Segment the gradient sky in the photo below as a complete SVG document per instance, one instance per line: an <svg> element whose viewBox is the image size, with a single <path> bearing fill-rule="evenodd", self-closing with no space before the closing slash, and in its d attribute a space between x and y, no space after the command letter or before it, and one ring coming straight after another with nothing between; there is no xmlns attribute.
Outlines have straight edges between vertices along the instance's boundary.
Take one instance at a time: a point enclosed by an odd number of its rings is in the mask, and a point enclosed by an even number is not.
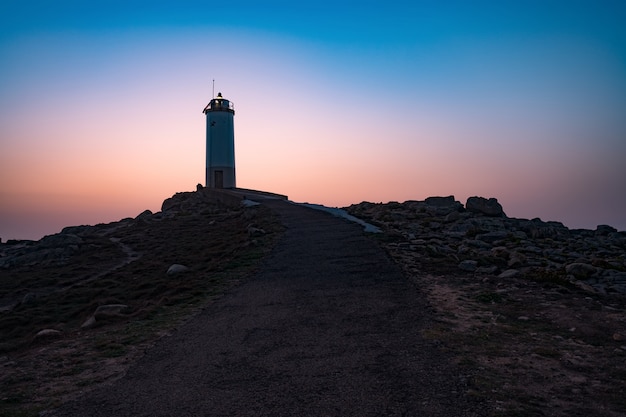
<svg viewBox="0 0 626 417"><path fill-rule="evenodd" d="M419 200L435 195L453 195L463 203L470 196L497 197L508 216L560 221L570 228L592 228L605 223L626 231L626 4L622 1L317 1L106 1L7 1L0 3L0 238L38 238L69 225L108 222L135 216L145 209L159 211L162 200L179 191L190 191L204 181L205 119L202 110L211 98L211 81L235 106L237 186L286 194L293 200L342 207L353 203Z"/></svg>

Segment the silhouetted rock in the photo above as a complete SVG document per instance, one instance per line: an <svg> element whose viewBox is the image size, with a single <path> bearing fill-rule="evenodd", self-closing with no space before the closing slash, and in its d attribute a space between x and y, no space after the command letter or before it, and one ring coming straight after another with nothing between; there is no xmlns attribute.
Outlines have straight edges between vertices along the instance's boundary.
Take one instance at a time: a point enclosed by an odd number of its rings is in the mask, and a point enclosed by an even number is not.
<svg viewBox="0 0 626 417"><path fill-rule="evenodd" d="M612 233L616 233L617 231L616 229L610 226L606 225L598 225L596 229L595 234L601 236L607 236L611 234Z"/></svg>
<svg viewBox="0 0 626 417"><path fill-rule="evenodd" d="M425 201L426 204L432 206L443 207L447 207L455 205L456 202L454 196L450 195L452 196L443 197L435 196L426 198Z"/></svg>
<svg viewBox="0 0 626 417"><path fill-rule="evenodd" d="M147 221L150 220L153 215L152 211L148 210L145 210L136 217L135 216L135 220Z"/></svg>
<svg viewBox="0 0 626 417"><path fill-rule="evenodd" d="M487 199L482 197L469 197L467 201L465 206L466 210L474 213L478 213L493 217L505 217L502 206L498 202L496 198L491 198Z"/></svg>

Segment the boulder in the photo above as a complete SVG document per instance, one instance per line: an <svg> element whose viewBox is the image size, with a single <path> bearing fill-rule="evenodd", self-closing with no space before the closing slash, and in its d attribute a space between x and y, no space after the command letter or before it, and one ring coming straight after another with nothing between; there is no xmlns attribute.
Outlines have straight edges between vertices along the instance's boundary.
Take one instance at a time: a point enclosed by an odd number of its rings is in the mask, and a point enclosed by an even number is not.
<svg viewBox="0 0 626 417"><path fill-rule="evenodd" d="M153 214L152 211L148 210L144 210L143 212L138 215L135 219L136 220L140 220L145 221L150 220Z"/></svg>
<svg viewBox="0 0 626 417"><path fill-rule="evenodd" d="M128 309L128 305L122 304L109 304L97 307L93 315L88 318L81 326L81 328L90 328L96 325L98 320L103 320L108 318L120 316L124 311Z"/></svg>
<svg viewBox="0 0 626 417"><path fill-rule="evenodd" d="M495 258L509 259L511 255L510 251L506 247L502 246L498 246L493 248L492 247L491 252L492 256L497 257Z"/></svg>
<svg viewBox="0 0 626 417"><path fill-rule="evenodd" d="M461 261L458 265L458 268L465 271L472 272L476 271L476 270L478 266L478 262L474 260L463 260L465 261Z"/></svg>
<svg viewBox="0 0 626 417"><path fill-rule="evenodd" d="M426 198L425 201L426 204L431 206L442 207L446 207L455 205L456 201L453 195L445 197L443 197L435 196Z"/></svg>
<svg viewBox="0 0 626 417"><path fill-rule="evenodd" d="M498 275L498 278L502 279L506 279L515 277L519 274L519 270L515 269L509 269L504 271Z"/></svg>
<svg viewBox="0 0 626 417"><path fill-rule="evenodd" d="M527 258L524 254L517 252L513 252L510 256L508 261L507 264L509 268L519 267L525 265L527 262Z"/></svg>
<svg viewBox="0 0 626 417"><path fill-rule="evenodd" d="M457 221L457 220L461 219L461 214L457 211L452 211L445 216L444 221L445 223L449 223Z"/></svg>
<svg viewBox="0 0 626 417"><path fill-rule="evenodd" d="M577 262L566 265L565 269L567 274L570 275L579 280L583 280L587 279L593 275L597 272L597 268L595 266L585 263Z"/></svg>
<svg viewBox="0 0 626 417"><path fill-rule="evenodd" d="M498 202L496 198L491 198L487 199L482 197L475 197L469 197L466 203L466 210L475 213L481 214L492 217L506 217L502 207Z"/></svg>
<svg viewBox="0 0 626 417"><path fill-rule="evenodd" d="M94 316L90 316L81 326L81 328L90 328L96 325L96 320Z"/></svg>
<svg viewBox="0 0 626 417"><path fill-rule="evenodd" d="M617 231L618 230L608 225L599 225L596 227L595 234L597 236L607 236L612 233L616 233Z"/></svg>
<svg viewBox="0 0 626 417"><path fill-rule="evenodd" d="M253 225L249 225L247 228L248 235L251 237L257 237L262 236L266 234L265 230L258 228Z"/></svg>
<svg viewBox="0 0 626 417"><path fill-rule="evenodd" d="M128 305L120 304L111 304L107 305L102 305L98 307L95 311L93 316L97 319L100 319L108 317L117 316L121 314L124 310L128 309Z"/></svg>
<svg viewBox="0 0 626 417"><path fill-rule="evenodd" d="M498 267L494 265L490 265L492 266L486 266L480 267L476 269L476 272L482 274L490 274L488 275L494 274L498 271Z"/></svg>
<svg viewBox="0 0 626 417"><path fill-rule="evenodd" d="M173 264L168 268L167 273L167 275L171 276L183 273L189 270L187 266L179 264Z"/></svg>
<svg viewBox="0 0 626 417"><path fill-rule="evenodd" d="M493 243L493 242L505 239L510 235L507 231L493 231L495 232L490 232L479 234L475 237L476 239L489 243Z"/></svg>
<svg viewBox="0 0 626 417"><path fill-rule="evenodd" d="M35 339L49 338L53 338L61 336L61 332L57 330L53 329L44 329L40 331L35 335Z"/></svg>

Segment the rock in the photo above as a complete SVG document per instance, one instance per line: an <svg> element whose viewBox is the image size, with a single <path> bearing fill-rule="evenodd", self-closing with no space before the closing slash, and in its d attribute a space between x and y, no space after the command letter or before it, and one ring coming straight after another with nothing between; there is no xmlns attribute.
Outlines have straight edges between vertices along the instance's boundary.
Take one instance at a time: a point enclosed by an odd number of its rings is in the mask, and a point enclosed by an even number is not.
<svg viewBox="0 0 626 417"><path fill-rule="evenodd" d="M488 243L480 240L474 239L471 239L464 242L469 246L481 249L489 250L493 247Z"/></svg>
<svg viewBox="0 0 626 417"><path fill-rule="evenodd" d="M173 276L188 271L189 269L187 266L179 264L173 264L168 268L167 272L167 275Z"/></svg>
<svg viewBox="0 0 626 417"><path fill-rule="evenodd" d="M587 279L593 275L597 272L597 268L592 265L584 263L572 263L565 266L566 274L570 275L579 280L583 280Z"/></svg>
<svg viewBox="0 0 626 417"><path fill-rule="evenodd" d="M509 259L510 257L510 252L506 247L502 246L498 246L491 249L491 254L495 257L505 259Z"/></svg>
<svg viewBox="0 0 626 417"><path fill-rule="evenodd" d="M81 326L81 328L90 328L96 325L96 321L97 322L94 316L92 314Z"/></svg>
<svg viewBox="0 0 626 417"><path fill-rule="evenodd" d="M598 225L595 231L595 235L598 236L607 236L612 233L616 233L617 231L618 230L608 225Z"/></svg>
<svg viewBox="0 0 626 417"><path fill-rule="evenodd" d="M210 188L202 187L203 188L196 187L196 191L192 192L180 192L175 194L171 197L164 200L161 207L161 212L171 216L177 213L198 214L210 211L220 207L229 207L238 208L241 204L242 197L236 195L220 192Z"/></svg>
<svg viewBox="0 0 626 417"><path fill-rule="evenodd" d="M146 221L150 220L153 215L153 213L149 210L144 210L143 212L138 215L135 219L136 220Z"/></svg>
<svg viewBox="0 0 626 417"><path fill-rule="evenodd" d="M449 223L457 221L457 220L461 219L461 214L457 211L452 211L445 216L444 221L445 223Z"/></svg>
<svg viewBox="0 0 626 417"><path fill-rule="evenodd" d="M523 254L518 252L514 252L510 257L507 263L508 268L513 268L522 266L526 264L527 262L527 257Z"/></svg>
<svg viewBox="0 0 626 417"><path fill-rule="evenodd" d="M508 238L508 232L504 231L493 231L495 232L490 232L476 235L476 239L486 242L491 243L501 240Z"/></svg>
<svg viewBox="0 0 626 417"><path fill-rule="evenodd" d="M468 198L465 208L470 212L483 214L487 216L494 217L506 217L503 211L502 207L498 202L496 198L492 198L486 199L482 197L478 197L474 196Z"/></svg>
<svg viewBox="0 0 626 417"><path fill-rule="evenodd" d="M100 319L108 317L117 316L121 314L124 310L128 309L128 305L120 304L112 304L108 305L102 305L98 307L95 311L93 315L96 319Z"/></svg>
<svg viewBox="0 0 626 417"><path fill-rule="evenodd" d="M478 262L474 260L463 260L465 261L461 261L458 265L458 268L465 271L472 272L476 271L476 270L478 266Z"/></svg>
<svg viewBox="0 0 626 417"><path fill-rule="evenodd" d="M35 339L50 338L60 337L61 333L60 331L53 329L44 329L40 331L35 335Z"/></svg>
<svg viewBox="0 0 626 417"><path fill-rule="evenodd" d="M591 286L581 281L577 281L573 284L577 287L587 292L591 293L595 293L598 291Z"/></svg>
<svg viewBox="0 0 626 417"><path fill-rule="evenodd" d="M63 232L53 235L46 236L37 242L29 241L18 241L4 253L0 260L0 267L5 268L21 265L40 265L63 264L80 249L83 239L74 233Z"/></svg>
<svg viewBox="0 0 626 417"><path fill-rule="evenodd" d="M404 257L418 255L421 262L456 265L460 270L480 274L500 275L504 279L531 271L542 276L566 276L569 281L580 288L598 295L626 294L626 232L618 232L612 226L600 225L595 230L569 229L559 222L510 218L506 217L495 199L476 197L468 199L467 209L457 209L452 196L446 197L430 197L424 201L413 200L402 203L362 203L351 206L348 210L351 214L377 222L389 234L398 238L388 246L392 254Z"/></svg>
<svg viewBox="0 0 626 417"><path fill-rule="evenodd" d="M37 298L36 294L32 293L27 293L22 299L21 304L28 305L26 304L31 304L35 303L36 298Z"/></svg>
<svg viewBox="0 0 626 417"><path fill-rule="evenodd" d="M536 246L532 245L527 245L522 248L523 251L538 254L542 254L543 252L544 251L540 248Z"/></svg>
<svg viewBox="0 0 626 417"><path fill-rule="evenodd" d="M204 188L205 187L201 184L199 182L196 186L196 191L202 191Z"/></svg>
<svg viewBox="0 0 626 417"><path fill-rule="evenodd" d="M70 233L61 233L57 234L51 235L46 236L40 240L37 246L40 248L62 248L80 245L83 241L80 237L74 234Z"/></svg>
<svg viewBox="0 0 626 417"><path fill-rule="evenodd" d="M258 228L254 226L250 225L247 229L248 235L251 237L258 237L266 234L265 230Z"/></svg>
<svg viewBox="0 0 626 417"><path fill-rule="evenodd" d="M520 271L516 269L509 269L504 271L498 275L498 278L503 279L507 279L515 277L518 275L519 275Z"/></svg>
<svg viewBox="0 0 626 417"><path fill-rule="evenodd" d="M487 275L495 274L498 270L499 269L497 266L493 265L492 266L488 266L480 267L476 269L476 272L482 274L489 274Z"/></svg>
<svg viewBox="0 0 626 417"><path fill-rule="evenodd" d="M536 218L529 221L524 221L520 223L520 229L527 234L527 236L534 239L551 238L557 237L561 235L565 236L569 236L569 230L561 222L542 222L540 218Z"/></svg>
<svg viewBox="0 0 626 417"><path fill-rule="evenodd" d="M255 207L260 206L260 203L252 200L247 199L243 199L245 200L242 200L242 205L246 207Z"/></svg>
<svg viewBox="0 0 626 417"><path fill-rule="evenodd" d="M455 205L456 201L453 195L445 197L443 197L435 196L426 198L424 202L428 205L439 207L446 207L450 206Z"/></svg>
<svg viewBox="0 0 626 417"><path fill-rule="evenodd" d="M121 315L124 311L128 309L128 305L122 304L110 304L108 305L102 305L96 308L95 312L80 326L85 329L93 327L97 324L98 320L104 320L108 318L117 317Z"/></svg>

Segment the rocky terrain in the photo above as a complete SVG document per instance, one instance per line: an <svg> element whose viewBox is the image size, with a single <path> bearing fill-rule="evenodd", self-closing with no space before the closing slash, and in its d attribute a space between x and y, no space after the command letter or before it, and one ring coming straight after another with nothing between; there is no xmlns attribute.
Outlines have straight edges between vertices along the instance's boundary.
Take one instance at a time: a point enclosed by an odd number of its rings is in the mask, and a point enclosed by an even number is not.
<svg viewBox="0 0 626 417"><path fill-rule="evenodd" d="M61 233L45 237L39 241L10 241L0 245L0 416L32 415L76 396L99 385L121 377L131 363L143 354L144 350L186 318L253 270L258 261L269 251L280 227L269 210L259 206L246 207L240 199L216 198L205 189L196 192L180 193L164 201L161 212L155 213L146 211L135 217L108 224L67 227Z"/></svg>
<svg viewBox="0 0 626 417"><path fill-rule="evenodd" d="M438 321L426 335L455 355L459 364L473 374L473 390L476 395L493 403L500 416L625 416L626 411L626 234L603 224L595 230L571 230L556 222L508 218L497 200L473 197L463 205L451 196L399 203L377 204L364 202L347 208L350 213L379 227L386 232L378 238L391 256L403 267L407 276L425 291Z"/></svg>
<svg viewBox="0 0 626 417"><path fill-rule="evenodd" d="M351 214L380 228L382 233L371 234L402 267L407 278L424 290L435 320L423 335L453 356L466 378L472 394L493 406L495 416L625 416L626 405L626 234L606 225L594 230L571 230L556 222L508 218L497 200L473 197L463 205L452 197L432 197L422 201L380 204L363 202L345 209ZM15 241L0 244L0 416L31 416L118 377L156 340L215 297L251 273L261 258L269 251L282 228L267 207L242 204L242 198L219 197L201 188L195 192L179 193L163 202L162 210L108 224L70 227L37 242Z"/></svg>
<svg viewBox="0 0 626 417"><path fill-rule="evenodd" d="M510 218L506 216L501 205L494 198L470 197L465 207L453 197L430 197L424 201L408 201L403 204L391 203L384 205L365 203L351 206L349 211L358 216L381 223L387 232L393 232L404 237L397 249L420 253L421 257L439 260L454 264L461 270L472 273L494 275L503 280L520 275L539 275L568 282L591 293L608 294L626 294L626 232L619 232L609 225L599 225L596 230L569 229L559 222Z"/></svg>

